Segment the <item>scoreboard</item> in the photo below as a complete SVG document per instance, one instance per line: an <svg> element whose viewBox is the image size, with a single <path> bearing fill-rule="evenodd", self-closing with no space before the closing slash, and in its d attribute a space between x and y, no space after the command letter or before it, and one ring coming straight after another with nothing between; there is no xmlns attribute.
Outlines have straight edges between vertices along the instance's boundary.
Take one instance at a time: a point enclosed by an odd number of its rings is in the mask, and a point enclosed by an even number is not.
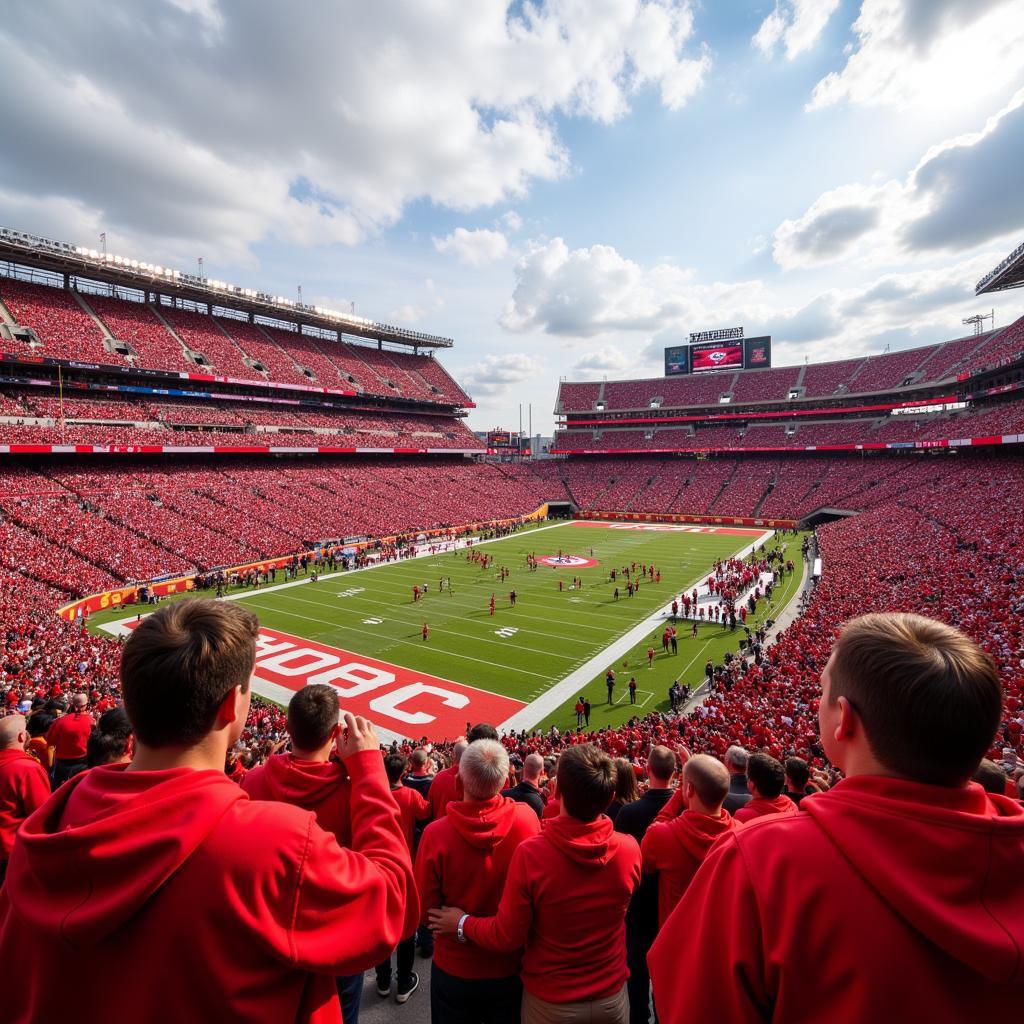
<svg viewBox="0 0 1024 1024"><path fill-rule="evenodd" d="M771 368L771 336L744 338L742 327L711 331L697 332L690 334L690 344L665 347L665 375L699 374L718 371L765 368Z"/></svg>
<svg viewBox="0 0 1024 1024"><path fill-rule="evenodd" d="M487 437L487 446L490 448L503 448L518 447L518 436L507 430L493 430L488 432Z"/></svg>

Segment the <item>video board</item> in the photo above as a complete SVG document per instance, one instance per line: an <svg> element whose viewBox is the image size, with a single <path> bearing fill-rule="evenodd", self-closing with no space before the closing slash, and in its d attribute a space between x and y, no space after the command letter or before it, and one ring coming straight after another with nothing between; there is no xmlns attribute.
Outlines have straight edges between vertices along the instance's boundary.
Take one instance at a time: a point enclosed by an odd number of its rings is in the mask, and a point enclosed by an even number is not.
<svg viewBox="0 0 1024 1024"><path fill-rule="evenodd" d="M691 360L691 372L695 374L709 372L732 369L737 370L743 368L743 343L741 341L724 343L707 343L692 345L690 354Z"/></svg>

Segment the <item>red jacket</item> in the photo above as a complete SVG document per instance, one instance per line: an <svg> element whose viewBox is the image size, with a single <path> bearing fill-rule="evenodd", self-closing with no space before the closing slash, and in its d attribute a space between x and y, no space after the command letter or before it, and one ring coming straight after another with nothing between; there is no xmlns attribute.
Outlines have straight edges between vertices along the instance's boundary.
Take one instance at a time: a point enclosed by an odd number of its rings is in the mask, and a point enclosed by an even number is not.
<svg viewBox="0 0 1024 1024"><path fill-rule="evenodd" d="M644 836L641 847L644 873L659 873L658 890L659 924L663 924L681 898L713 844L722 836L738 827L738 822L723 810L718 818L688 810L670 821L653 823Z"/></svg>
<svg viewBox="0 0 1024 1024"><path fill-rule="evenodd" d="M241 783L242 789L254 800L275 800L291 804L314 813L319 827L334 835L341 846L351 847L351 821L350 816L351 784L344 766L336 761L319 762L299 759L287 753L270 756L264 765L255 767L247 773Z"/></svg>
<svg viewBox="0 0 1024 1024"><path fill-rule="evenodd" d="M148 1014L167 1021L340 1022L334 976L354 974L384 959L401 937L412 878L411 866L379 751L354 754L346 763L353 781L353 850L342 849L309 812L284 803L252 801L220 771L180 769L133 773L121 765L96 768L65 783L21 828L0 896L0 955L5 1023L72 1019L81 1024L129 1024ZM75 977L74 985L53 984L54 977Z"/></svg>
<svg viewBox="0 0 1024 1024"><path fill-rule="evenodd" d="M415 825L417 821L427 821L430 817L430 807L428 801L414 789L400 784L390 789L391 795L399 809L401 828L411 854L413 849Z"/></svg>
<svg viewBox="0 0 1024 1024"><path fill-rule="evenodd" d="M50 782L46 772L36 760L20 748L0 750L0 862L9 858L17 830L23 821L50 797Z"/></svg>
<svg viewBox="0 0 1024 1024"><path fill-rule="evenodd" d="M641 880L640 848L632 837L614 832L611 820L602 815L588 824L568 816L549 820L539 835L523 842L514 855L496 917L470 917L464 926L467 939L490 950L509 951L525 946L521 979L526 990L540 999L555 1003L587 1001L618 994L627 978L624 917L631 897Z"/></svg>
<svg viewBox="0 0 1024 1024"><path fill-rule="evenodd" d="M85 758L88 739L94 726L93 716L86 712L71 712L58 717L49 728L46 735L47 744L55 748L54 757L61 760L80 760Z"/></svg>
<svg viewBox="0 0 1024 1024"><path fill-rule="evenodd" d="M651 949L649 963L660 1017L678 1024L716 1019L730 1022L920 1020L938 1024L976 1020L1017 1019L1024 996L1024 807L1001 796L987 796L978 784L952 789L872 776L857 776L802 801L799 815L768 815L730 834L715 846Z"/></svg>
<svg viewBox="0 0 1024 1024"><path fill-rule="evenodd" d="M444 817L447 804L451 801L464 799L461 781L458 775L458 765L453 765L435 774L428 795L432 816L435 820Z"/></svg>
<svg viewBox="0 0 1024 1024"><path fill-rule="evenodd" d="M456 801L449 804L445 818L430 824L423 832L416 858L415 874L425 923L427 911L444 905L457 906L469 913L487 917L497 912L512 856L521 843L541 831L539 819L529 806L500 796L485 801ZM492 952L469 943L461 943L452 935L438 935L435 947L434 960L442 970L461 978L503 978L520 973L521 949L508 952Z"/></svg>
<svg viewBox="0 0 1024 1024"><path fill-rule="evenodd" d="M791 815L799 813L799 808L791 799L782 793L777 797L772 799L757 797L738 809L734 815L737 822L743 823L767 815Z"/></svg>

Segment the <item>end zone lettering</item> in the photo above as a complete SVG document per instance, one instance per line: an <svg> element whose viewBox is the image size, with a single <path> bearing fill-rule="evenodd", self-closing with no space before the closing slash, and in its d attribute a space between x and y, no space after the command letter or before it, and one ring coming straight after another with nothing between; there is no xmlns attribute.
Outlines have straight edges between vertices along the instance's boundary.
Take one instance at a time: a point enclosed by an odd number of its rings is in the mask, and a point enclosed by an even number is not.
<svg viewBox="0 0 1024 1024"><path fill-rule="evenodd" d="M267 628L261 627L257 643L255 680L293 692L309 684L328 684L337 691L341 709L367 718L381 727L411 738L425 735L432 740L456 737L464 732L466 720L500 724L524 707L522 702L462 684Z"/></svg>

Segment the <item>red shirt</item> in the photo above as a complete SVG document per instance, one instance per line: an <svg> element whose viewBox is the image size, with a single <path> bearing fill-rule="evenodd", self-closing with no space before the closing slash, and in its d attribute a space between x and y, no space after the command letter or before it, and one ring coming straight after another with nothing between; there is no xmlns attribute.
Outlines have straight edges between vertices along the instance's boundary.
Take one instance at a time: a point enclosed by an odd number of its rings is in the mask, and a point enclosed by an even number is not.
<svg viewBox="0 0 1024 1024"><path fill-rule="evenodd" d="M421 794L411 787L400 785L389 790L399 809L401 827L411 854L413 849L414 833L416 821L427 821L431 816L429 803Z"/></svg>
<svg viewBox="0 0 1024 1024"><path fill-rule="evenodd" d="M219 770L127 771L124 765L97 767L70 780L23 824L10 859L6 883L0 891L0 957L5 978L3 1008L5 1024L64 1019L119 1024L138 1018L138 1007L158 1007L160 1020L341 1023L334 977L359 972L383 960L403 936L406 906L413 888L411 864L378 750L357 753L346 761L352 781L353 850L344 849L317 825L313 814L285 803L252 801ZM75 985L54 985L51 979L74 975Z"/></svg>
<svg viewBox="0 0 1024 1024"><path fill-rule="evenodd" d="M422 835L416 859L416 877L425 923L428 910L444 905L458 906L468 913L487 916L497 913L512 856L522 842L539 832L540 824L536 815L528 806L499 795L486 801L454 801L449 804L445 818L430 824ZM436 941L434 958L441 969L459 978L501 978L519 974L522 951L492 952L470 943L460 943L454 935L438 935Z"/></svg>
<svg viewBox="0 0 1024 1024"><path fill-rule="evenodd" d="M632 895L641 880L640 848L631 836L615 833L608 817L603 814L588 824L566 815L547 822L541 834L523 842L514 855L496 917L470 917L463 928L469 941L494 951L509 951L524 947L522 978L525 989L540 999L561 1004L605 998L619 993L627 977L624 918Z"/></svg>
<svg viewBox="0 0 1024 1024"><path fill-rule="evenodd" d="M663 923L676 905L703 861L708 851L719 837L738 827L738 822L723 810L718 818L688 810L669 821L657 821L650 826L642 841L643 869L645 873L658 872L658 889L659 923Z"/></svg>
<svg viewBox="0 0 1024 1024"><path fill-rule="evenodd" d="M50 797L50 784L48 774L33 757L19 749L0 750L0 861L6 860L10 855L17 830L23 821Z"/></svg>
<svg viewBox="0 0 1024 1024"><path fill-rule="evenodd" d="M444 816L447 803L453 800L461 800L463 796L462 786L458 774L458 765L453 765L435 774L428 795L432 816L435 820Z"/></svg>
<svg viewBox="0 0 1024 1024"><path fill-rule="evenodd" d="M85 758L88 738L94 726L94 718L87 712L72 712L61 716L52 723L46 735L48 745L55 748L55 758L59 760L81 760Z"/></svg>
<svg viewBox="0 0 1024 1024"><path fill-rule="evenodd" d="M741 1023L767 1021L928 1021L932 1024L1016 1019L1024 1002L1024 884L1024 807L1002 796L988 795L975 783L958 790L872 776L857 776L803 800L798 815L767 815L725 836L713 849L655 941L648 958L660 1017L678 1024L719 1020ZM820 951L809 965L808 950Z"/></svg>
<svg viewBox="0 0 1024 1024"><path fill-rule="evenodd" d="M743 823L767 815L775 814L788 815L799 813L797 805L788 797L784 793L773 799L756 797L736 811L734 815L736 821Z"/></svg>

